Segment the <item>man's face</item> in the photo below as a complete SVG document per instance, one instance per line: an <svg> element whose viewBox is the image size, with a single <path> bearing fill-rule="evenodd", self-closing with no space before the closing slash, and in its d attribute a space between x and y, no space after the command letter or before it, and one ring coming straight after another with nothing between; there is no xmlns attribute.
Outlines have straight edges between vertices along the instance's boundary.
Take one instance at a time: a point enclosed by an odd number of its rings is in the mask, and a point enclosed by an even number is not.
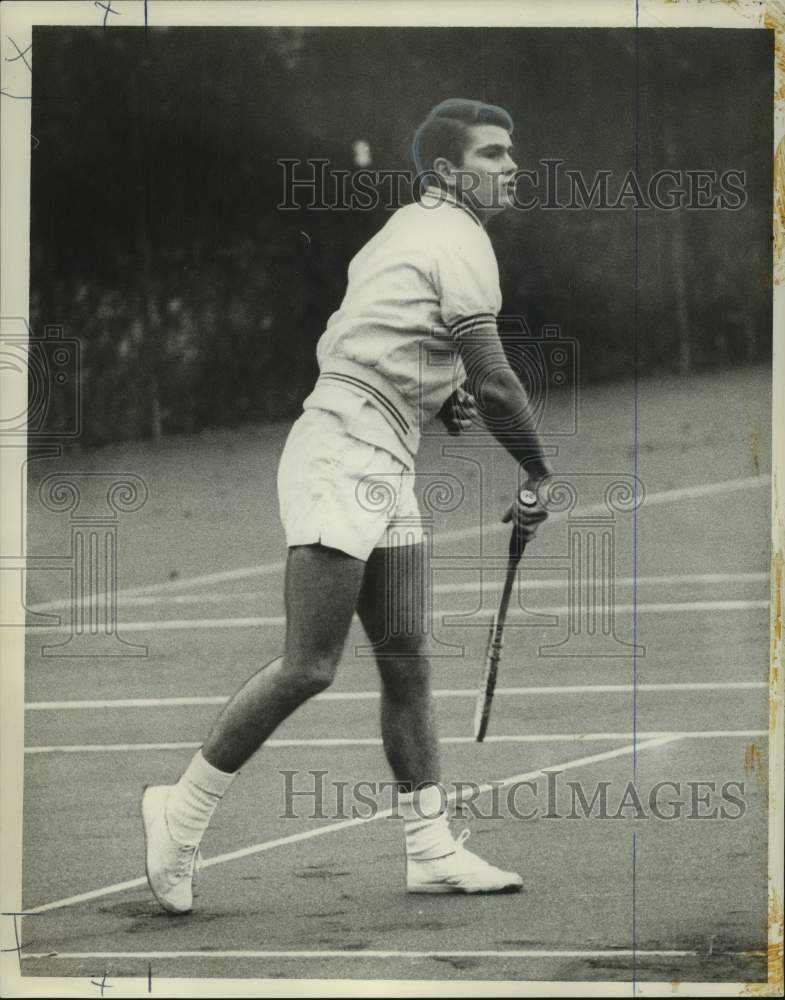
<svg viewBox="0 0 785 1000"><path fill-rule="evenodd" d="M514 192L514 176L518 166L512 158L512 145L509 133L499 125L471 125L462 163L458 166L456 193L486 212L501 211L513 204Z"/></svg>

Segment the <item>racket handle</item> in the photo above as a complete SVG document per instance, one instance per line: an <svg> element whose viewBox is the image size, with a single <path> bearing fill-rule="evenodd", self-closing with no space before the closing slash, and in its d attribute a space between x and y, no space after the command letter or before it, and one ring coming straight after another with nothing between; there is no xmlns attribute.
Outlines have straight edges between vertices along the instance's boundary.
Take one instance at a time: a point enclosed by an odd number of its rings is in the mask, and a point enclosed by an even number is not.
<svg viewBox="0 0 785 1000"><path fill-rule="evenodd" d="M488 729L491 707L496 684L496 680L501 654L501 637L499 633L499 622L497 612L491 618L485 657L485 665L482 686L475 705L475 717L474 721L475 737L476 742L483 742Z"/></svg>
<svg viewBox="0 0 785 1000"><path fill-rule="evenodd" d="M517 525L512 530L509 543L509 558L511 562L517 565L523 555L526 545L526 541Z"/></svg>
<svg viewBox="0 0 785 1000"><path fill-rule="evenodd" d="M509 543L509 556L511 561L518 562L523 555L526 545L526 540L523 535L522 531L518 525L514 524ZM524 488L519 493L518 499L521 504L526 507L534 507L537 503L537 495L531 490Z"/></svg>

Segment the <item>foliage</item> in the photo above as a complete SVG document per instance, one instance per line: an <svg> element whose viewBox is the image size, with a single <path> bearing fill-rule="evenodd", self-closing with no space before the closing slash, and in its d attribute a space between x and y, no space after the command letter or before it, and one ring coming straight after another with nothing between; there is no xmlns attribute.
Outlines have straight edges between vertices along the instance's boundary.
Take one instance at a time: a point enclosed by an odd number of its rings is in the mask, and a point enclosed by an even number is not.
<svg viewBox="0 0 785 1000"><path fill-rule="evenodd" d="M644 181L662 168L746 171L747 204L739 211L537 210L509 213L489 229L500 261L505 313L523 314L533 331L549 322L580 342L581 378L595 380L639 373L707 368L769 359L771 321L771 128L769 106L771 63L765 32L641 31L606 30L293 28L237 29L102 29L45 27L34 32L31 258L31 322L36 332L53 323L82 340L86 443L293 416L314 381L314 345L343 292L347 263L390 212L278 210L282 195L281 158L328 158L333 169L351 169L353 142L368 142L376 169L409 169L412 130L432 105L451 95L480 97L512 111L519 166L533 168L550 156L588 176L610 169L617 185L629 169Z"/></svg>

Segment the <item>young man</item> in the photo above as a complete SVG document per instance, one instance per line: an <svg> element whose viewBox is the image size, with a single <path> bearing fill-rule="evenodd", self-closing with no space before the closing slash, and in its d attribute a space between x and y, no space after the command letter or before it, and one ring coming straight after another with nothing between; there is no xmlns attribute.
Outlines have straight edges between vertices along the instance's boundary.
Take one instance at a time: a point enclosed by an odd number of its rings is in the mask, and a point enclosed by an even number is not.
<svg viewBox="0 0 785 1000"><path fill-rule="evenodd" d="M350 262L346 298L330 319L317 347L320 376L287 440L278 474L279 501L288 548L285 582L286 634L284 655L252 676L224 708L207 740L176 785L145 788L142 805L148 881L157 899L170 912L186 912L192 907L192 878L199 844L213 812L238 771L289 714L332 682L355 611L373 644L382 681L381 724L384 749L400 791L399 810L404 819L408 892L495 892L520 890L521 877L486 863L454 839L441 806L439 756L424 638L426 630L421 590L422 550L412 473L422 424L440 414L453 432L462 425L455 403L472 403L457 387L466 379L486 424L523 468L528 490L549 473L524 389L507 363L495 323L501 304L496 258L484 227L490 218L512 204L515 163L511 157L512 120L505 110L476 101L453 99L436 106L416 132L414 149L417 172L434 178L419 202L399 209ZM525 505L518 497L507 513L529 539L547 514L540 504ZM429 347L452 355L453 365L423 365Z"/></svg>

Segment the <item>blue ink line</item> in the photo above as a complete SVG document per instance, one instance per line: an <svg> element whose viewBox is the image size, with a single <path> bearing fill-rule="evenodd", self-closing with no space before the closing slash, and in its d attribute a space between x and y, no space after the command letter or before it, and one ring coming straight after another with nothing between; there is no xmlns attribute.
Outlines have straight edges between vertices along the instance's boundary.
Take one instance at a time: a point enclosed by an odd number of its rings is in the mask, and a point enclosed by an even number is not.
<svg viewBox="0 0 785 1000"><path fill-rule="evenodd" d="M633 356L634 407L633 420L634 446L633 517L633 535L632 642L633 671L632 686L633 781L637 781L637 667L637 490L639 459L639 444L638 353L639 293L639 215L637 205L634 210L634 254ZM639 173L640 86L639 75L639 0L635 0L635 122L634 173L637 179Z"/></svg>
<svg viewBox="0 0 785 1000"><path fill-rule="evenodd" d="M632 995L636 997L637 979L637 940L636 907L637 902L636 895L636 843L637 835L633 831L632 838Z"/></svg>
<svg viewBox="0 0 785 1000"><path fill-rule="evenodd" d="M633 613L632 617L633 633L633 690L632 694L633 708L633 781L637 781L637 506L636 499L639 454L638 429L638 318L639 270L639 216L637 206L634 211L634 300L633 333L634 431L633 540ZM636 873L637 851L637 834L633 830L632 839L632 962L631 977L633 998L637 992L637 886ZM639 95L639 0L635 0L635 130L634 171L637 179L639 166L639 134L640 118Z"/></svg>

